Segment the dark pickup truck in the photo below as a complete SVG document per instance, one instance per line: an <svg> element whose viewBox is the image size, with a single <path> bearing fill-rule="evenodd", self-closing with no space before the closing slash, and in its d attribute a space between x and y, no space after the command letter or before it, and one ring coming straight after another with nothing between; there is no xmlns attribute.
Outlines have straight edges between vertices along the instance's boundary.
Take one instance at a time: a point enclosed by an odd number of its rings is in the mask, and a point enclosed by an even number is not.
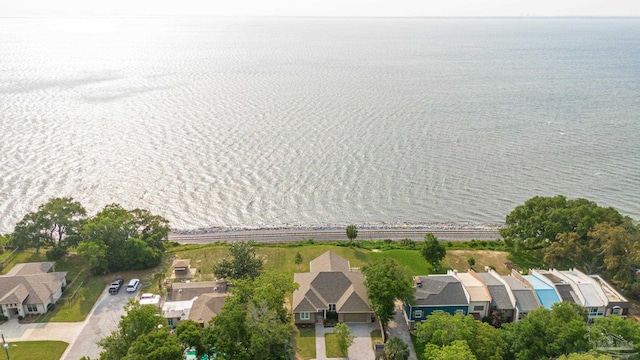
<svg viewBox="0 0 640 360"><path fill-rule="evenodd" d="M109 293L113 295L118 294L118 293L124 282L124 280L119 278L120 279L116 279L114 282L113 281L109 287Z"/></svg>

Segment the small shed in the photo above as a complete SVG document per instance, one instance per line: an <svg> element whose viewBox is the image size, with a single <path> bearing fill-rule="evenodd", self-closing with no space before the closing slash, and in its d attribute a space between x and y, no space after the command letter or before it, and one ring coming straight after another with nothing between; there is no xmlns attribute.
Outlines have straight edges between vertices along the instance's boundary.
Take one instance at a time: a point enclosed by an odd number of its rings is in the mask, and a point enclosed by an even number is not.
<svg viewBox="0 0 640 360"><path fill-rule="evenodd" d="M172 264L172 274L171 279L189 279L193 278L196 272L195 268L191 269L190 265L191 259L175 259Z"/></svg>

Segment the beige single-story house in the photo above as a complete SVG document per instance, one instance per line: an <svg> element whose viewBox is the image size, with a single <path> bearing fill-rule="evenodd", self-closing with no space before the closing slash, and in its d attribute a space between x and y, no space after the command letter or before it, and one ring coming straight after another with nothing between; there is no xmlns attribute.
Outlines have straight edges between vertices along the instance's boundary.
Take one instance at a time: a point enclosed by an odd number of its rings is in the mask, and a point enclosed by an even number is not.
<svg viewBox="0 0 640 360"><path fill-rule="evenodd" d="M20 263L15 265L6 275L0 276L0 308L3 315L9 318L34 314L43 314L47 312L52 305L56 303L61 296L67 285L66 278L66 272L52 272L54 264L53 262L42 262L38 263Z"/></svg>
<svg viewBox="0 0 640 360"><path fill-rule="evenodd" d="M364 275L358 271L352 271L349 261L330 251L328 251L310 262L310 273L294 273L294 282L299 283L299 288L293 292L293 311L295 324L307 324L329 320L348 323L357 323L370 322L374 318L364 281Z"/></svg>

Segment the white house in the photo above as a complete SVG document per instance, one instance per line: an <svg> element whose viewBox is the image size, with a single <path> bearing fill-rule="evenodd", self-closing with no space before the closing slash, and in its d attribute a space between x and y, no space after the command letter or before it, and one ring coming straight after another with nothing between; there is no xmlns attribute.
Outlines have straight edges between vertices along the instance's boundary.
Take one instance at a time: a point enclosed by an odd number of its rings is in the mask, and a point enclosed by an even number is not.
<svg viewBox="0 0 640 360"><path fill-rule="evenodd" d="M0 276L0 306L2 314L9 318L16 316L23 316L31 314L43 314L47 312L51 306L57 302L67 285L66 280L66 272L51 272L54 266L54 262L41 262L39 263L20 263L15 265L6 275Z"/></svg>

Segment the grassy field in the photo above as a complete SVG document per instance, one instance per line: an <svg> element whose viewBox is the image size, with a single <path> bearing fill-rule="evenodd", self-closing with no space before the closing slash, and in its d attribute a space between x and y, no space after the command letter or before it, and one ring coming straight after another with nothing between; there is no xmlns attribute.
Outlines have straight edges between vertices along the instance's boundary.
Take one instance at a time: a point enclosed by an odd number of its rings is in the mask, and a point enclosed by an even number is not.
<svg viewBox="0 0 640 360"><path fill-rule="evenodd" d="M386 252L374 252L370 250L340 246L319 244L311 246L285 247L281 246L275 247L261 246L257 247L257 253L264 261L266 271L291 275L297 272L309 272L309 262L323 253L329 250L349 260L352 267L360 268L368 264L373 260L387 256L396 258L409 268L424 269L427 264L415 250L390 250ZM202 278L213 277L211 270L214 264L227 254L228 247L224 245L212 245L193 249L181 250L177 247L173 252L174 258L191 259L191 266L200 268ZM300 265L295 265L295 256L299 251L303 260Z"/></svg>
<svg viewBox="0 0 640 360"><path fill-rule="evenodd" d="M11 343L9 347L9 354L12 359L27 359L50 360L59 360L66 349L68 345L66 342L56 341L27 341L25 342L19 342ZM0 352L4 352L1 349Z"/></svg>
<svg viewBox="0 0 640 360"><path fill-rule="evenodd" d="M55 271L62 271L67 272L68 287L62 297L58 302L54 310L37 319L38 322L70 322L83 321L87 316L107 284L107 280L101 276L93 276L88 273L87 265L83 259L75 254L71 254L55 263Z"/></svg>
<svg viewBox="0 0 640 360"><path fill-rule="evenodd" d="M295 340L298 358L300 360L307 360L311 359L316 358L315 327L301 328L296 328L296 335Z"/></svg>
<svg viewBox="0 0 640 360"><path fill-rule="evenodd" d="M45 254L42 250L38 253L32 250L28 250L26 251L19 251L14 258L5 265L1 272L2 275L6 274L16 263L34 262L38 262L47 261Z"/></svg>
<svg viewBox="0 0 640 360"><path fill-rule="evenodd" d="M257 255L265 260L265 271L280 273L290 276L297 272L309 272L309 262L326 251L332 251L350 261L351 267L360 268L374 261L384 258L393 258L410 270L413 275L426 275L434 272L433 268L422 257L418 250L408 249L365 249L354 247L320 244L302 246L258 246ZM448 250L447 255L442 264L439 272L444 272L448 269L457 269L464 272L468 267L467 258L472 255L477 263L474 267L478 271L483 271L484 266L493 266L500 274L508 274L509 271L505 265L508 253L499 251L483 250ZM227 245L213 244L204 246L188 247L177 247L170 250L169 256L182 259L191 259L191 266L200 269L200 280L211 280L214 276L211 271L214 264L227 254ZM295 256L299 251L303 260L300 265L295 265Z"/></svg>
<svg viewBox="0 0 640 360"><path fill-rule="evenodd" d="M464 272L470 267L467 261L469 257L473 257L475 261L474 269L478 272L485 272L484 267L487 266L494 268L499 273L503 275L507 275L511 272L505 264L509 261L507 258L508 254L507 252L484 250L448 250L444 262L449 268L456 269L461 272Z"/></svg>

